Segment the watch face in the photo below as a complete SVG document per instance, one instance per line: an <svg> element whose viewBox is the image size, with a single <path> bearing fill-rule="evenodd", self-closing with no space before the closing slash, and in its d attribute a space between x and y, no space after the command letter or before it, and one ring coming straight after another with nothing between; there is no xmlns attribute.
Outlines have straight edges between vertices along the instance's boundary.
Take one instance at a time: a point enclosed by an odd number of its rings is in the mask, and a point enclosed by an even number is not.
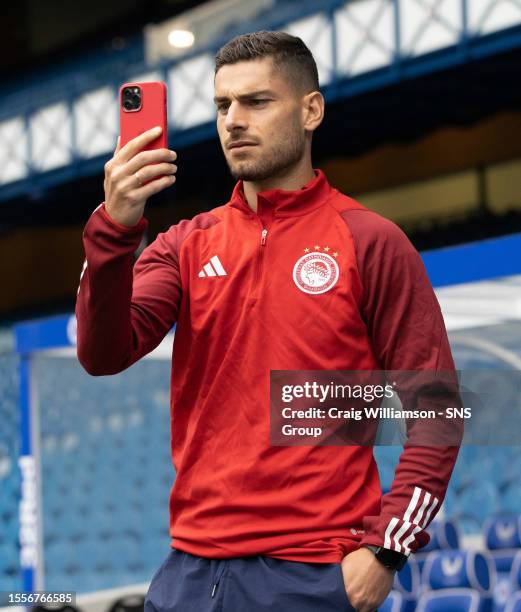
<svg viewBox="0 0 521 612"><path fill-rule="evenodd" d="M407 557L399 552L390 550L382 547L379 547L375 555L380 562L385 566L391 569L401 569L407 561Z"/></svg>
<svg viewBox="0 0 521 612"><path fill-rule="evenodd" d="M365 545L365 547L372 551L379 562L387 568L395 570L401 570L406 563L409 557L398 552L380 546L370 545Z"/></svg>

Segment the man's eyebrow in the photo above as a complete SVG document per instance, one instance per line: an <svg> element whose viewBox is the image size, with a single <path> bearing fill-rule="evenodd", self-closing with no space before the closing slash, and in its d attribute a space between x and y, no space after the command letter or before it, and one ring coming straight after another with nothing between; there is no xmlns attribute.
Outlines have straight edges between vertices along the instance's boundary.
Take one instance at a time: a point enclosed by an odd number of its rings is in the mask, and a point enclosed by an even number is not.
<svg viewBox="0 0 521 612"><path fill-rule="evenodd" d="M261 95L273 96L275 95L273 91L267 89L265 90L259 90L237 96L239 100L243 101L251 99L257 97ZM227 96L215 96L213 99L214 103L218 104L217 103L230 100Z"/></svg>

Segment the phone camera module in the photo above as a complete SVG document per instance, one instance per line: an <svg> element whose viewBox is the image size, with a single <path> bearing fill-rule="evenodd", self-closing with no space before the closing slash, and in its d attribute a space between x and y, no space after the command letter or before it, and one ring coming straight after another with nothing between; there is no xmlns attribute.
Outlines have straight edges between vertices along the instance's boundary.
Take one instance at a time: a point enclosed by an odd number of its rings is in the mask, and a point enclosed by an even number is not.
<svg viewBox="0 0 521 612"><path fill-rule="evenodd" d="M128 112L138 111L141 107L141 92L139 87L127 87L123 89L122 101L122 105L124 110Z"/></svg>

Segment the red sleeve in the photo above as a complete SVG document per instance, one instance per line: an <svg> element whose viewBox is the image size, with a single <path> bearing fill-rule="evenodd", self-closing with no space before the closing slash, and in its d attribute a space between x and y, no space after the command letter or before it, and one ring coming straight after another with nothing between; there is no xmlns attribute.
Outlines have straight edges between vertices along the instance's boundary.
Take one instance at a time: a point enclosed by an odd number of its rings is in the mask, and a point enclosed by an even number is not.
<svg viewBox="0 0 521 612"><path fill-rule="evenodd" d="M368 210L351 210L342 213L354 239L360 277L364 290L361 308L375 356L382 370L407 371L429 371L434 379L440 372L440 381L448 374L452 381L458 381L440 307L427 275L422 259L403 232L392 222ZM411 436L411 424L407 421L408 439L403 448L390 491L382 497L379 516L365 516L363 523L365 534L360 543L384 546L407 555L428 543L429 537L425 530L439 511L456 461L463 432L462 420L451 422L444 418L445 425L417 421L412 427L418 429L420 437ZM461 406L461 400L456 385L424 385L420 382L414 390L415 408L420 409ZM410 440L421 438L421 427L428 434L422 440L450 440L450 445L413 445ZM450 437L438 439L435 427L452 427ZM399 389L400 400L405 403Z"/></svg>
<svg viewBox="0 0 521 612"><path fill-rule="evenodd" d="M83 240L86 258L81 275L76 302L77 334L77 353L79 361L88 373L95 376L115 374L127 368L158 345L176 321L181 294L181 287L175 226L157 236L156 240L145 248L134 266L134 256L148 223L144 216L134 228L119 224L108 215L103 202L91 215L84 229Z"/></svg>

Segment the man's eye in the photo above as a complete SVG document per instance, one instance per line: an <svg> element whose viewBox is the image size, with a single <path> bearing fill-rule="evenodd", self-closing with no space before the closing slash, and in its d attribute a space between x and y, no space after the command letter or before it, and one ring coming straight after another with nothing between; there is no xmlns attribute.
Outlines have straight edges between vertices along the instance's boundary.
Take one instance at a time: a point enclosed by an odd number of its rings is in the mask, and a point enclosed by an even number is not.
<svg viewBox="0 0 521 612"><path fill-rule="evenodd" d="M217 106L217 111L219 112L223 112L227 110L229 105L223 104L221 104Z"/></svg>
<svg viewBox="0 0 521 612"><path fill-rule="evenodd" d="M263 103L268 102L268 100L266 99L254 99L250 102L254 105L259 105Z"/></svg>

